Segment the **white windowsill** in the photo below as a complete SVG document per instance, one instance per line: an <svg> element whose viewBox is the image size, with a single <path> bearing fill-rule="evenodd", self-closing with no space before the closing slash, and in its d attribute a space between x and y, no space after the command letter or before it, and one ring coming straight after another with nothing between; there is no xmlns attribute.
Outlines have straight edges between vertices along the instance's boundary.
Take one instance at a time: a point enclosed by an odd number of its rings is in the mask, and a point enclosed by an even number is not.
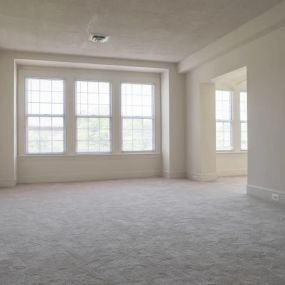
<svg viewBox="0 0 285 285"><path fill-rule="evenodd" d="M93 153L95 154L90 153L68 154L50 154L28 155L30 154L19 155L18 158L20 160L33 159L37 160L38 159L68 159L72 160L81 159L89 159L93 160L100 159L111 159L109 160L116 159L139 158L157 158L161 157L161 153L155 152L137 152L131 153L133 152L129 152L125 153L115 153L117 154L111 153Z"/></svg>
<svg viewBox="0 0 285 285"><path fill-rule="evenodd" d="M216 151L216 154L246 154L249 152L247 151Z"/></svg>

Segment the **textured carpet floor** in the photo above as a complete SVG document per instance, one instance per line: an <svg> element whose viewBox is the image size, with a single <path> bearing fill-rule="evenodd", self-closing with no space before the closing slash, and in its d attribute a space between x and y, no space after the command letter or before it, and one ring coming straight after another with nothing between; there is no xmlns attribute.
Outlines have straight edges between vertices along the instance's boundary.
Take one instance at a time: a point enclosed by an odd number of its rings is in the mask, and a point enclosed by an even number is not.
<svg viewBox="0 0 285 285"><path fill-rule="evenodd" d="M21 185L9 190L0 189L0 285L34 284L103 285L126 285L131 284L162 285L223 285L256 284L285 285L285 209L278 205L264 202L246 196L244 185L229 180L212 183L197 183L184 180L144 179L85 183L26 185Z"/></svg>

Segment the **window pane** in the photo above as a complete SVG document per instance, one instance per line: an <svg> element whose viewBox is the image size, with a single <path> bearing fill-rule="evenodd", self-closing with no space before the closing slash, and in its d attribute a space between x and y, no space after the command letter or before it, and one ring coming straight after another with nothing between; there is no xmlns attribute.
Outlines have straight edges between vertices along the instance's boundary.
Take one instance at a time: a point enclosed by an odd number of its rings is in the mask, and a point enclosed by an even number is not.
<svg viewBox="0 0 285 285"><path fill-rule="evenodd" d="M111 87L109 82L83 81L76 81L76 115L81 117L77 117L77 152L88 153L111 152L111 129L110 125L111 119L110 120L111 112Z"/></svg>
<svg viewBox="0 0 285 285"><path fill-rule="evenodd" d="M152 151L153 149L153 120L151 119L134 119L124 118L123 121L123 151Z"/></svg>
<svg viewBox="0 0 285 285"><path fill-rule="evenodd" d="M220 151L221 150L232 150L232 121L231 123L232 117L232 93L229 91L216 90L216 150Z"/></svg>
<svg viewBox="0 0 285 285"><path fill-rule="evenodd" d="M248 148L248 135L247 131L248 127L247 122L242 122L241 125L241 150L247 150Z"/></svg>
<svg viewBox="0 0 285 285"><path fill-rule="evenodd" d="M36 79L27 78L26 81L26 85L25 89L26 95L26 100L28 108L25 112L29 115L49 115L53 114L62 115L64 114L63 101L63 80Z"/></svg>
<svg viewBox="0 0 285 285"><path fill-rule="evenodd" d="M27 152L31 154L42 153L62 153L64 150L64 127L63 117L28 117L27 122ZM57 122L56 124L53 122Z"/></svg>
<svg viewBox="0 0 285 285"><path fill-rule="evenodd" d="M80 81L76 81L76 114L86 116L110 116L111 112L111 104L110 99L111 101L110 83L106 82L96 82Z"/></svg>
<svg viewBox="0 0 285 285"><path fill-rule="evenodd" d="M93 153L100 152L111 152L110 125L110 118L93 118L83 117L81 118L77 118L77 152L95 152Z"/></svg>
<svg viewBox="0 0 285 285"><path fill-rule="evenodd" d="M153 117L153 86L144 84L131 84L123 83L121 89L121 108L122 108L121 112L123 117Z"/></svg>
<svg viewBox="0 0 285 285"><path fill-rule="evenodd" d="M227 122L216 122L216 149L219 150L232 150L232 140L231 136L232 128L231 123Z"/></svg>
<svg viewBox="0 0 285 285"><path fill-rule="evenodd" d="M232 119L232 93L229 91L225 91L217 90L216 93L216 118L217 122L219 120L228 121Z"/></svg>
<svg viewBox="0 0 285 285"><path fill-rule="evenodd" d="M37 154L60 153L64 152L64 117L63 119L64 111L64 84L63 80L37 79L28 78L25 82L25 94L27 105L26 113L27 115L27 131L26 129L27 140L26 151L30 154Z"/></svg>
<svg viewBox="0 0 285 285"><path fill-rule="evenodd" d="M245 92L241 92L240 95L240 121L247 121L247 93Z"/></svg>
<svg viewBox="0 0 285 285"><path fill-rule="evenodd" d="M154 90L153 85L147 84L130 84L124 83L121 87L121 103L122 125L122 147L123 151L150 151L154 150L153 136L154 116Z"/></svg>

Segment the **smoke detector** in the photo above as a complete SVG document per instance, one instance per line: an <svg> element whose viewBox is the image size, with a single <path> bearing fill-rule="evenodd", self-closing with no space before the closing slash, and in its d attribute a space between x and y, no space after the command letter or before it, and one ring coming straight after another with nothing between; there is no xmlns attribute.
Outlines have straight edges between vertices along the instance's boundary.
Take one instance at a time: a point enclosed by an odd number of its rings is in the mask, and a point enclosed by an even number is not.
<svg viewBox="0 0 285 285"><path fill-rule="evenodd" d="M96 43L105 43L109 40L109 36L101 34L95 33L90 33L89 36L89 41Z"/></svg>

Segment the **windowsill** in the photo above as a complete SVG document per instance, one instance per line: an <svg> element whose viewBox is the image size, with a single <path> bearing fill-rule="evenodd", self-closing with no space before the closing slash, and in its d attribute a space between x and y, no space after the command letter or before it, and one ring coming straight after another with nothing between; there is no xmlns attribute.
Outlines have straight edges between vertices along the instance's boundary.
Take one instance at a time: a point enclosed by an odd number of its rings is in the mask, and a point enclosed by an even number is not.
<svg viewBox="0 0 285 285"><path fill-rule="evenodd" d="M247 154L248 152L249 151L245 151L239 150L241 151L237 151L231 150L233 151L216 151L216 154Z"/></svg>
<svg viewBox="0 0 285 285"><path fill-rule="evenodd" d="M34 155L26 154L20 155L19 154L18 159L22 160L29 159L69 159L73 160L80 159L116 159L133 158L138 157L142 158L144 157L149 158L153 158L160 157L162 153L156 152L123 152L121 153L89 153L67 154L44 154Z"/></svg>

